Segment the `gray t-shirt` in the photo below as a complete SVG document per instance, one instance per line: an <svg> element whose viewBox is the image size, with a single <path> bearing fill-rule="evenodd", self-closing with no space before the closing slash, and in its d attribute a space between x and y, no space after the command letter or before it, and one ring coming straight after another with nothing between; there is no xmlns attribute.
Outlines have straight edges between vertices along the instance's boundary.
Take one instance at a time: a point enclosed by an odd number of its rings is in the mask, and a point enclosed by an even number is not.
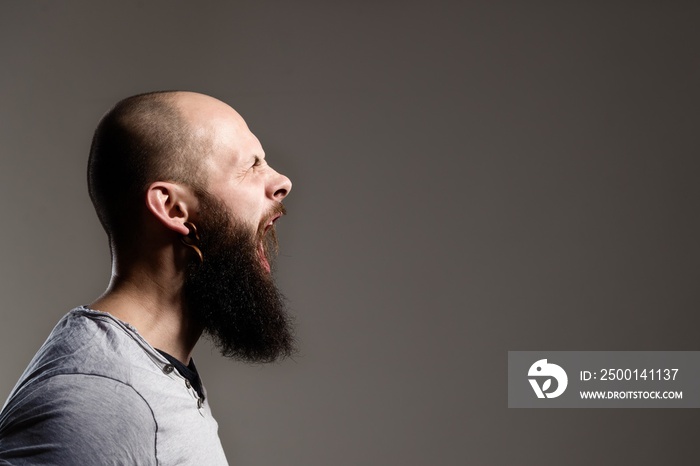
<svg viewBox="0 0 700 466"><path fill-rule="evenodd" d="M143 339L134 328L106 313L81 307L74 309L61 319L20 378L0 413L0 465L200 465L215 466L228 465L218 435L218 425L212 416L206 396L201 400L197 393L169 362Z"/></svg>

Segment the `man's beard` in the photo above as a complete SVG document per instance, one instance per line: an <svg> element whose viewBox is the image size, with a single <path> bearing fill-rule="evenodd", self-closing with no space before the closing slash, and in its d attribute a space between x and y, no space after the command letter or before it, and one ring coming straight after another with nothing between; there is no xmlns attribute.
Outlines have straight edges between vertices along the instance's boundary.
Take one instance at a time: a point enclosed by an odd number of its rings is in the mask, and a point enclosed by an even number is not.
<svg viewBox="0 0 700 466"><path fill-rule="evenodd" d="M269 362L292 355L295 351L290 318L286 310L284 299L273 282L271 273L263 267L260 244L264 245L265 258L270 266L278 248L273 226L265 234L265 227L274 216L285 213L281 203L266 215L255 234L244 222L232 221L228 209L221 201L206 193L199 193L201 213L197 228L200 238L199 247L203 257L202 264L195 256L188 267L184 285L184 295L187 308L194 320L200 325L224 356L248 362Z"/></svg>

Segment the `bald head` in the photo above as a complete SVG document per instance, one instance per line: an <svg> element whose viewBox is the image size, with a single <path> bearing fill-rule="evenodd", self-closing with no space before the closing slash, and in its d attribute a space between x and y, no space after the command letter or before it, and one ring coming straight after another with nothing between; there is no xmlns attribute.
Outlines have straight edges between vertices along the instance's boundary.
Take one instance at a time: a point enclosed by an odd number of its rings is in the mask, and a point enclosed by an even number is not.
<svg viewBox="0 0 700 466"><path fill-rule="evenodd" d="M93 138L88 165L88 184L89 192L99 218L112 242L117 243L130 240L130 236L137 233L135 224L138 220L144 194L151 182L158 181L169 181L181 183L198 191L203 190L204 180L200 161L211 149L210 138L205 123L208 119L206 108L230 107L215 99L200 94L179 92L156 92L129 97L116 104L100 121Z"/></svg>

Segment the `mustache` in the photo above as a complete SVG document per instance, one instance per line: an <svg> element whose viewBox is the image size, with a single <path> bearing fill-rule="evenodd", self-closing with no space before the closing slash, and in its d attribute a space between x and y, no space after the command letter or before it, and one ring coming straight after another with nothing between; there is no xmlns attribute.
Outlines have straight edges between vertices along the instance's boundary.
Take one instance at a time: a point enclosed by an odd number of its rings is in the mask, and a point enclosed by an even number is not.
<svg viewBox="0 0 700 466"><path fill-rule="evenodd" d="M273 218L286 215L287 211L285 207L281 202L276 202L270 209L263 217L258 227L258 236L260 237L264 235L266 227Z"/></svg>

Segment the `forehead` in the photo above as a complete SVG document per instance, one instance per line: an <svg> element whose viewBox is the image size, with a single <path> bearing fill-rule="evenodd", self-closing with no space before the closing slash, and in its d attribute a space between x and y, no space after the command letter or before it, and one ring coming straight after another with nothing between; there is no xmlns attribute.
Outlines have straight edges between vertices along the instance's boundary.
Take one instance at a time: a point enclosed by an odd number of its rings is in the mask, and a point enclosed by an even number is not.
<svg viewBox="0 0 700 466"><path fill-rule="evenodd" d="M251 132L243 118L233 111L228 117L214 118L210 121L210 135L213 148L217 151L244 156L248 156L250 151L261 151L262 147L256 136Z"/></svg>
<svg viewBox="0 0 700 466"><path fill-rule="evenodd" d="M203 149L202 162L213 170L222 170L233 165L242 164L247 164L249 159L254 159L255 155L261 158L264 154L261 144L255 135L251 132L243 118L232 108L226 104L210 97L196 94L192 95L186 94L181 97L179 104L183 115L189 123L191 133L194 140L199 147Z"/></svg>
<svg viewBox="0 0 700 466"><path fill-rule="evenodd" d="M208 164L214 169L223 169L239 166L246 166L256 157L263 157L264 153L260 142L257 138L249 129L241 117L237 119L229 118L211 120L208 135L211 150L206 158Z"/></svg>

